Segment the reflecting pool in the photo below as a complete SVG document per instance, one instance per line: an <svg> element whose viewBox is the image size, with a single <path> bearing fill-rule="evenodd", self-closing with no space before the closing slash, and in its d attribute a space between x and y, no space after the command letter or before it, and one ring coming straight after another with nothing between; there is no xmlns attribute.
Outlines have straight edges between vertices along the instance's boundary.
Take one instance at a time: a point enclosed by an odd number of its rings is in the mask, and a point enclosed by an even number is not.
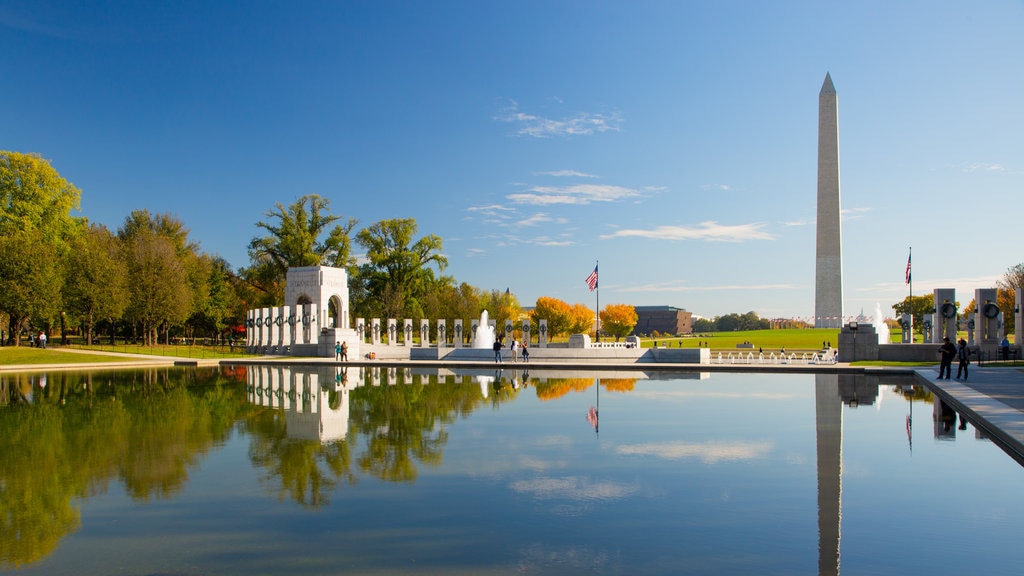
<svg viewBox="0 0 1024 576"><path fill-rule="evenodd" d="M228 575L275 574L838 574L1017 573L1024 560L1017 536L1024 532L1024 474L1019 464L912 380L845 375L688 373L417 370L413 369L253 366L234 368L0 374L0 571L24 574Z"/></svg>

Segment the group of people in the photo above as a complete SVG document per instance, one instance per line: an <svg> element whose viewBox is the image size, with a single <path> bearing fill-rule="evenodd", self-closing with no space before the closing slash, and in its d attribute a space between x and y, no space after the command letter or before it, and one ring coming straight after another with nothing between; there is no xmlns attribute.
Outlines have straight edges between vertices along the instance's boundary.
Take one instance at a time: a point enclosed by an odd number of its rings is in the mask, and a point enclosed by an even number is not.
<svg viewBox="0 0 1024 576"><path fill-rule="evenodd" d="M948 337L944 337L943 342L939 349L940 356L940 364L939 379L945 379L949 380L951 377L951 365L954 358L958 359L958 370L956 379L961 379L961 373L964 380L968 379L969 352L966 341L961 338L955 346Z"/></svg>
<svg viewBox="0 0 1024 576"><path fill-rule="evenodd" d="M341 361L348 361L347 352L348 348L347 346L347 342L336 342L335 351L336 356L336 360Z"/></svg>
<svg viewBox="0 0 1024 576"><path fill-rule="evenodd" d="M521 355L524 362L528 362L529 358L529 351L526 343L518 341L513 336L510 346L511 357L513 362L517 362L518 356ZM502 363L502 354L503 344L500 337L497 337L492 347L495 355L495 363Z"/></svg>

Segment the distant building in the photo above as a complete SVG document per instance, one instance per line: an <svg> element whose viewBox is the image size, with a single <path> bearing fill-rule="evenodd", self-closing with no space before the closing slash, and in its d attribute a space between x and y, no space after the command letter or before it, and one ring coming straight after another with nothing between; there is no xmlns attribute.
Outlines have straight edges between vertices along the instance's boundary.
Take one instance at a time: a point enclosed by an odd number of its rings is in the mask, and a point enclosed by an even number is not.
<svg viewBox="0 0 1024 576"><path fill-rule="evenodd" d="M638 321L632 333L634 335L648 335L656 331L661 334L680 335L692 333L692 313L680 308L664 305L666 306L634 306L638 316Z"/></svg>

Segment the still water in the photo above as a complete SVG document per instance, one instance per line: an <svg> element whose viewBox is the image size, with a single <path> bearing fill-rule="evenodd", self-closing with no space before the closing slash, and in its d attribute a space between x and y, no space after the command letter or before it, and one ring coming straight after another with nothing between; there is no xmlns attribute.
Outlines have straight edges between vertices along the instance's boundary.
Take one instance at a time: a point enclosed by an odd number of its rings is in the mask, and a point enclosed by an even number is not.
<svg viewBox="0 0 1024 576"><path fill-rule="evenodd" d="M233 369L155 369L121 372L0 374L0 571L23 574L212 575L295 574L832 574L1017 573L1024 560L1018 536L1024 532L1024 475L1020 465L912 381L834 375L519 371L475 372L247 366Z"/></svg>

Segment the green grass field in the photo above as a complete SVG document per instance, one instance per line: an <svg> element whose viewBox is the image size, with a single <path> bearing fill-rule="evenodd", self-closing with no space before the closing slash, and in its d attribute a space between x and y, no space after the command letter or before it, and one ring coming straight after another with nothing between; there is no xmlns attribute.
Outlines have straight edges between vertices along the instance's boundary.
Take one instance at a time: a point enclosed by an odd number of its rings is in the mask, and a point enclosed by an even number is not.
<svg viewBox="0 0 1024 576"><path fill-rule="evenodd" d="M22 365L61 364L95 362L99 363L124 361L124 357L120 357L98 354L84 354L62 351L56 348L43 349L30 347L17 347L8 346L0 348L0 365Z"/></svg>
<svg viewBox="0 0 1024 576"><path fill-rule="evenodd" d="M822 343L830 343L834 347L838 344L839 329L779 329L777 330L762 330L698 334L690 337L674 338L645 339L642 345L646 347L653 346L656 342L659 347L672 347L695 348L702 346L722 350L735 350L738 344L747 343L753 344L755 350L762 349L766 352L776 352L785 347L787 351L814 351L822 349Z"/></svg>

